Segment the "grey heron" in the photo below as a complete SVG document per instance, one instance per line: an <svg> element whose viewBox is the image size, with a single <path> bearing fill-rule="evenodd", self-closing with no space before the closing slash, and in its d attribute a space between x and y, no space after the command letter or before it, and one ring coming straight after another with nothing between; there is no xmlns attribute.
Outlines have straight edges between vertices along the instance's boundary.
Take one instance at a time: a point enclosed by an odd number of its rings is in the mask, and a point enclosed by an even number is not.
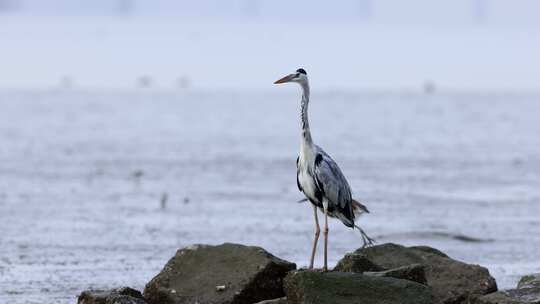
<svg viewBox="0 0 540 304"><path fill-rule="evenodd" d="M328 223L328 216L341 220L344 225L351 228L357 228L361 234L364 247L373 244L374 240L367 235L355 222L355 218L363 213L369 213L368 208L352 198L351 190L349 184L336 162L321 148L313 143L308 120L308 108L310 97L310 88L306 71L301 68L294 73L288 75L274 82L275 84L279 84L292 82L300 85L302 91L300 120L301 124L301 140L300 151L297 161L297 184L299 191L303 192L306 198L313 205L315 225L315 233L309 266L312 270L320 231L317 209L321 210L324 215L324 264L323 271L327 271Z"/></svg>

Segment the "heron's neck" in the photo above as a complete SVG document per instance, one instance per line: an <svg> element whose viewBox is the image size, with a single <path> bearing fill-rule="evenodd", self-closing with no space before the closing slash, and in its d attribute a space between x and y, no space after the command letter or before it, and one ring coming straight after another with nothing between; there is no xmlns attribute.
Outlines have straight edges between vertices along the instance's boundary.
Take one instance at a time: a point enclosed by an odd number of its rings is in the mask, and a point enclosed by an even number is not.
<svg viewBox="0 0 540 304"><path fill-rule="evenodd" d="M309 124L308 113L308 109L310 94L309 83L302 83L301 86L302 90L301 111L301 115L300 120L301 118L302 140L301 144L303 149L306 148L311 148L312 144L312 139Z"/></svg>

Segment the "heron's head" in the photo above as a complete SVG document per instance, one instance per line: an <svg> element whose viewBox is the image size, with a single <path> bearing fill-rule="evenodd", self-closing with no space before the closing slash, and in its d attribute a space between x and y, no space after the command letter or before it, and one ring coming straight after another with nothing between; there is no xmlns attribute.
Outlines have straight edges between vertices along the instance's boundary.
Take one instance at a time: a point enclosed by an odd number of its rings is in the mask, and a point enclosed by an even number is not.
<svg viewBox="0 0 540 304"><path fill-rule="evenodd" d="M274 84L279 84L291 82L295 82L301 84L307 83L308 80L306 71L302 68L299 68L296 72L288 75L274 82Z"/></svg>

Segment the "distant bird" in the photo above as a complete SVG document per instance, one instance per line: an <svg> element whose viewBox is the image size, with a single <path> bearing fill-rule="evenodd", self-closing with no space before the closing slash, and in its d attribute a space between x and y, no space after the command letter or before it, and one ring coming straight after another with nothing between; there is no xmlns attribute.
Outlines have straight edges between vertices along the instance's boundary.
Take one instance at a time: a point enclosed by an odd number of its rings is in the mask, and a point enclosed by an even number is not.
<svg viewBox="0 0 540 304"><path fill-rule="evenodd" d="M324 264L323 271L327 271L328 216L340 219L346 227L356 228L360 231L363 241L363 246L365 247L373 244L374 240L367 235L359 226L355 225L355 218L363 213L369 213L368 208L352 198L350 187L347 181L336 162L321 148L313 143L310 130L308 116L308 109L310 93L310 89L306 71L300 67L296 72L286 76L273 83L278 84L291 82L298 83L302 89L301 110L300 116L302 133L300 151L297 161L297 187L313 205L315 224L315 233L309 267L313 268L315 254L320 231L317 212L317 207L325 214L324 231Z"/></svg>

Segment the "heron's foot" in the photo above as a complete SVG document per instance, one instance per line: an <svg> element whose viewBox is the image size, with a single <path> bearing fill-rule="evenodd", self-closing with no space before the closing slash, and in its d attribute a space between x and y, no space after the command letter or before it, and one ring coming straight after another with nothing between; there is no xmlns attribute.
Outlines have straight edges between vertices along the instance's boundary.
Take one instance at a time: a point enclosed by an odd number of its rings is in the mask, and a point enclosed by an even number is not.
<svg viewBox="0 0 540 304"><path fill-rule="evenodd" d="M369 247L373 246L376 241L372 238L367 235L367 234L362 231L361 232L363 243L362 249L363 248Z"/></svg>
<svg viewBox="0 0 540 304"><path fill-rule="evenodd" d="M360 248L364 248L368 247L373 246L376 241L365 233L363 229L356 225L354 227L360 231L363 242L363 246Z"/></svg>

